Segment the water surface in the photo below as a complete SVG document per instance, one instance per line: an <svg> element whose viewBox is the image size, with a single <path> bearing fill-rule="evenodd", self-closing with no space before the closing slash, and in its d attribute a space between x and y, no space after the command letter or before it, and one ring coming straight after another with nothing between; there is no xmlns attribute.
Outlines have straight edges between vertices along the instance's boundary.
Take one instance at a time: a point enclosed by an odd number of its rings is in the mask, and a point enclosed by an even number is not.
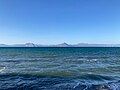
<svg viewBox="0 0 120 90"><path fill-rule="evenodd" d="M120 90L120 48L68 48L49 48L45 47L47 48L0 48L0 89L22 89L26 90L30 89L39 90L43 89L44 90Z"/></svg>

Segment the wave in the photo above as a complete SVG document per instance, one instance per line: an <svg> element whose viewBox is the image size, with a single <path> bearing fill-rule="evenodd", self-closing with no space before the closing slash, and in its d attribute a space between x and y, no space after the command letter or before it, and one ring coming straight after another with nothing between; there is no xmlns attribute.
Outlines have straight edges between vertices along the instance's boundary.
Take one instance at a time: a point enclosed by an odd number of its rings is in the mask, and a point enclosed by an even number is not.
<svg viewBox="0 0 120 90"><path fill-rule="evenodd" d="M4 69L5 71L5 67L0 67L0 71L1 73Z"/></svg>
<svg viewBox="0 0 120 90"><path fill-rule="evenodd" d="M0 75L0 89L16 89L14 90L20 89L27 90L31 89L40 90L42 89L47 90L120 90L120 79L115 79L111 77L107 76L93 75L85 75L78 78L74 78L68 77L70 78L62 77L44 76L26 75L28 74L24 75L23 74L19 75L21 74L17 75L10 74L8 75Z"/></svg>

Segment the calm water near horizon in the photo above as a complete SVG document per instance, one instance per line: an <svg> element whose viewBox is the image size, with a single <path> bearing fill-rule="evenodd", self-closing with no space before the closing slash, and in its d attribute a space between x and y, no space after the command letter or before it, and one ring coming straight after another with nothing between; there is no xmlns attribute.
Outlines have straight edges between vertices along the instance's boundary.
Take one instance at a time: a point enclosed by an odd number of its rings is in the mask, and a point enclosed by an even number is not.
<svg viewBox="0 0 120 90"><path fill-rule="evenodd" d="M47 48L0 48L0 89L7 90L5 89L14 90L21 90L19 89L26 90L30 90L28 89L35 90L120 90L120 48L106 48L98 47L100 48L95 47L89 48L91 47L81 48L51 48L45 47Z"/></svg>

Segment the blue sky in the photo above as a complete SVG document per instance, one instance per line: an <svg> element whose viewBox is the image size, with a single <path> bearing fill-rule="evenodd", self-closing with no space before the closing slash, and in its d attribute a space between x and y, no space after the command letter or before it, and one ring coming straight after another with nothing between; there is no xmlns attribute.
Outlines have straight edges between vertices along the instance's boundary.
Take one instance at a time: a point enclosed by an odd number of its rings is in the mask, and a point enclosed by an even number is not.
<svg viewBox="0 0 120 90"><path fill-rule="evenodd" d="M64 42L66 42L70 44L81 43L120 43L120 0L0 0L0 43L13 44L30 42L44 44L56 44Z"/></svg>

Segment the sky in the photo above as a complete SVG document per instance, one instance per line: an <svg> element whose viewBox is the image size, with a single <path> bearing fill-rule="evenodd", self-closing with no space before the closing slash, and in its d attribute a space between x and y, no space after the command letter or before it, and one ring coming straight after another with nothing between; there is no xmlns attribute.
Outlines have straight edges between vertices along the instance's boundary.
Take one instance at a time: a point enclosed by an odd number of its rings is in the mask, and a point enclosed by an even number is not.
<svg viewBox="0 0 120 90"><path fill-rule="evenodd" d="M56 44L65 42L69 44L84 43L104 43L109 44L107 43L116 44L120 44L120 0L0 0L0 43L9 44L13 44L26 43L30 42L38 44Z"/></svg>

